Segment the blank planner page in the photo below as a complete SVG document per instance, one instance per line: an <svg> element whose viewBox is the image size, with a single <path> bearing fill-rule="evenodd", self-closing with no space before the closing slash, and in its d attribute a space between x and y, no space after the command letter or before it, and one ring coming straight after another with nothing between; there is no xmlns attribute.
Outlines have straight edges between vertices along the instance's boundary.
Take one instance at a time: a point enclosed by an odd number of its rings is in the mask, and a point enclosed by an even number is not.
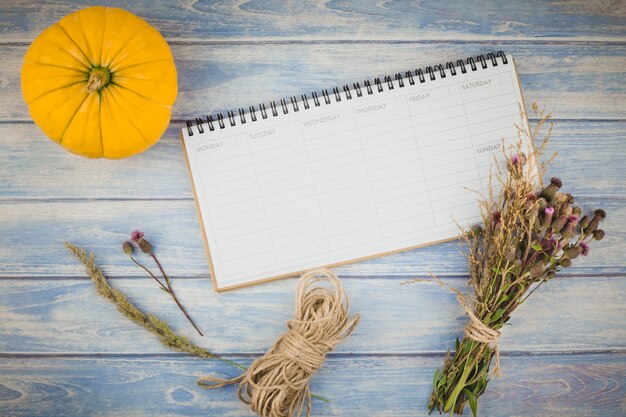
<svg viewBox="0 0 626 417"><path fill-rule="evenodd" d="M211 123L198 121L183 131L183 138L209 253L209 260L216 289L222 290L264 280L292 275L314 267L334 265L407 249L457 237L459 224L464 226L481 221L476 193L467 190L485 191L494 159L504 164L502 147L517 142L522 98L514 65L510 56L501 55L496 58L469 62L464 67L437 68L433 71L407 73L401 77L357 85L352 88L307 95L233 113ZM527 128L525 115L521 126Z"/></svg>

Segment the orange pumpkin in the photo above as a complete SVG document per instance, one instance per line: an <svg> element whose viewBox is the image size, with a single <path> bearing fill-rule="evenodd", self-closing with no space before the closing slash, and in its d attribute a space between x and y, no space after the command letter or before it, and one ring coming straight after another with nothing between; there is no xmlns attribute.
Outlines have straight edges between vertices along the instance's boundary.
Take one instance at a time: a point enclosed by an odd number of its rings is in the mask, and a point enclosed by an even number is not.
<svg viewBox="0 0 626 417"><path fill-rule="evenodd" d="M69 151L86 157L122 158L145 151L160 139L169 124L173 104L177 95L176 69L170 49L159 32L142 19L122 9L102 7L90 7L68 15L42 32L28 48L21 74L22 92L33 120L49 138Z"/></svg>

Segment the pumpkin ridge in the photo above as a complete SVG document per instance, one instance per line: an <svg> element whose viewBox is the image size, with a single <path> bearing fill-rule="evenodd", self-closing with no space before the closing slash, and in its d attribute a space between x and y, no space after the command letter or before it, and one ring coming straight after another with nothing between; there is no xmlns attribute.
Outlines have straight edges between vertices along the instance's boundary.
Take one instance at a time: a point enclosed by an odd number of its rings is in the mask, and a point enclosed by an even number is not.
<svg viewBox="0 0 626 417"><path fill-rule="evenodd" d="M62 106L73 98L74 97L68 97L66 100L61 103L56 107L52 109L47 113L45 118L43 119L41 123L36 123L40 126L43 126L48 120L50 116L56 108ZM88 94L86 93L85 93L86 95Z"/></svg>
<svg viewBox="0 0 626 417"><path fill-rule="evenodd" d="M65 34L70 41L76 46L90 66L94 68L94 65L86 54L83 50L74 39L73 39L62 25L60 21L57 24ZM63 48L63 46L55 43L49 40L48 41L58 47ZM84 63L79 61L84 67Z"/></svg>
<svg viewBox="0 0 626 417"><path fill-rule="evenodd" d="M144 20L137 16L133 16L136 18L133 22L134 26L136 26L134 32L128 36L125 37L125 41L115 53L112 57L110 57L107 63L102 62L102 65L109 67L113 71L112 67L115 60L121 51L125 50L129 42L134 39L136 35L147 27L151 27L151 25ZM115 33L117 34L111 39L113 41L119 39L119 34ZM108 8L109 10L113 10L124 11L123 9L117 8Z"/></svg>
<svg viewBox="0 0 626 417"><path fill-rule="evenodd" d="M170 105L156 101L153 99L145 96L129 88L111 81L108 83L110 84L130 92L144 99L145 100L161 106L167 108L172 108L172 105Z"/></svg>
<svg viewBox="0 0 626 417"><path fill-rule="evenodd" d="M145 26L142 26L136 30L126 41L119 49L111 59L110 57L110 61L106 66L112 71L117 71L117 69L113 69L114 64L115 60L118 56L127 46L134 37L143 30L145 29Z"/></svg>
<svg viewBox="0 0 626 417"><path fill-rule="evenodd" d="M135 67L162 61L169 62L171 61L171 59L161 58L160 59L152 60L139 63L130 65L125 67L117 68L116 67L115 72L117 72L129 69Z"/></svg>
<svg viewBox="0 0 626 417"><path fill-rule="evenodd" d="M91 49L91 46L89 42L89 38L88 34L84 30L81 18L81 11L77 11L77 18L78 26L85 40L85 44L90 57L91 55L94 59L98 59L97 58ZM100 67L99 63L93 62L90 60L92 67Z"/></svg>
<svg viewBox="0 0 626 417"><path fill-rule="evenodd" d="M162 81L162 78L143 78L133 77L119 76L115 76L116 80L120 80L132 82L133 81L140 81L153 82ZM125 88L131 91L135 91L133 89L129 87L125 87ZM123 87L121 84L115 84L118 86Z"/></svg>
<svg viewBox="0 0 626 417"><path fill-rule="evenodd" d="M78 64L75 66L87 69L90 67L78 57L67 51L67 46L58 43L49 38L47 38L42 41L52 46L60 49L61 50L74 60ZM83 58L90 64L89 60L84 54L82 50L74 42L58 23L57 25L66 36L68 40L72 42L78 49Z"/></svg>
<svg viewBox="0 0 626 417"><path fill-rule="evenodd" d="M115 78L118 80L137 81L149 81L153 82L157 81L161 81L164 79L160 78L142 78L130 76L121 76L117 75Z"/></svg>
<svg viewBox="0 0 626 417"><path fill-rule="evenodd" d="M152 143L145 136L143 133L134 122L134 121L131 117L130 118L126 112L121 112L124 116L130 123L139 133L146 143L146 144L150 145ZM119 107L123 109L124 107L120 101L118 99L113 91L111 91L109 95L111 99L112 99L116 102Z"/></svg>
<svg viewBox="0 0 626 417"><path fill-rule="evenodd" d="M61 135L60 139L58 143L61 145L63 144L63 141L65 134L72 123L74 119L85 102L89 96L91 94L86 94L83 100L80 104L76 109L72 116L67 123Z"/></svg>
<svg viewBox="0 0 626 417"><path fill-rule="evenodd" d="M106 27L108 12L107 14L106 8L103 14L104 15L103 20L102 34L100 50L100 54L99 63L100 67L103 67L103 62L102 64L103 59L104 49L104 43L106 31Z"/></svg>
<svg viewBox="0 0 626 417"><path fill-rule="evenodd" d="M48 66L53 67L70 70L77 72L81 74L88 75L88 72L79 69L61 65L54 64L35 61L25 60L25 63L42 66Z"/></svg>
<svg viewBox="0 0 626 417"><path fill-rule="evenodd" d="M81 80L73 83L68 84L62 87L54 89L40 95L28 102L26 104L30 105L34 103L38 100L48 95L59 91L78 84L84 83L86 82L85 80ZM61 105L65 103L64 101ZM53 108L51 111L54 110Z"/></svg>

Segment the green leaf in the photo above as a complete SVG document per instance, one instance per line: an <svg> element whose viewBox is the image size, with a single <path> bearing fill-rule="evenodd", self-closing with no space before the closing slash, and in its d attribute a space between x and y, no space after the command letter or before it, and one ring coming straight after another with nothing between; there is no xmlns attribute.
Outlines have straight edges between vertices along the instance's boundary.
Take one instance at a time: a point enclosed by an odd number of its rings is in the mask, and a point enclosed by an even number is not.
<svg viewBox="0 0 626 417"><path fill-rule="evenodd" d="M543 250L541 246L538 244L534 244L530 247L536 251L541 251Z"/></svg>
<svg viewBox="0 0 626 417"><path fill-rule="evenodd" d="M435 372L433 381L433 385L436 387L439 379L440 373L440 369L437 369Z"/></svg>
<svg viewBox="0 0 626 417"><path fill-rule="evenodd" d="M501 318L504 313L504 310L502 309L498 309L493 315L491 318L491 322L496 321Z"/></svg>
<svg viewBox="0 0 626 417"><path fill-rule="evenodd" d="M468 402L473 415L473 417L477 417L477 397L474 396L468 389L464 389L463 391L465 395L468 399Z"/></svg>

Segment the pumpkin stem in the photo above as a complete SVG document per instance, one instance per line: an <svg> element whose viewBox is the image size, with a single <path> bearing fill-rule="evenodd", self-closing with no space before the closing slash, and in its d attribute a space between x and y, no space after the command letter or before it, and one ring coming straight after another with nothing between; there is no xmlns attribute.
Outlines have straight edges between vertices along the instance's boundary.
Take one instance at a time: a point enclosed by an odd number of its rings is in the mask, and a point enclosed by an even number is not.
<svg viewBox="0 0 626 417"><path fill-rule="evenodd" d="M95 67L91 69L89 77L87 84L87 89L88 93L93 93L102 89L109 83L110 79L110 71L106 68L99 67Z"/></svg>

